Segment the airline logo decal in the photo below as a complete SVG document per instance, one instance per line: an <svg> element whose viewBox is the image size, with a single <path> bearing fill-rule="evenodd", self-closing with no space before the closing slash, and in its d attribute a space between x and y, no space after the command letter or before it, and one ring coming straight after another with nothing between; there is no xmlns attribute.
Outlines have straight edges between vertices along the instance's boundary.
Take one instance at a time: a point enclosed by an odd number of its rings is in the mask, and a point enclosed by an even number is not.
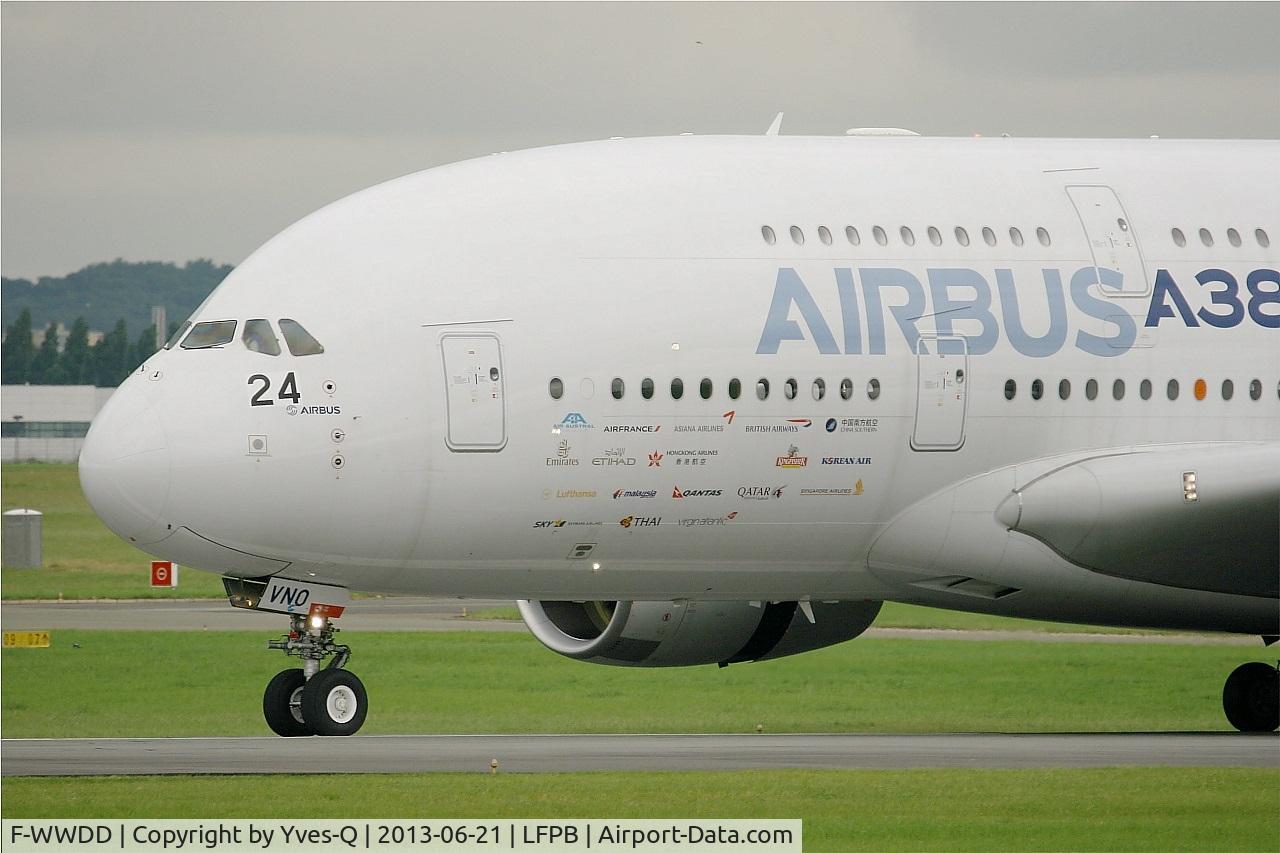
<svg viewBox="0 0 1280 853"><path fill-rule="evenodd" d="M637 461L635 457L626 456L624 448L620 447L618 448L606 449L603 456L599 456L592 459L592 465L604 467L626 466L628 467L636 465Z"/></svg>
<svg viewBox="0 0 1280 853"><path fill-rule="evenodd" d="M981 329L975 334L965 334L970 355L991 353L1003 333L1017 353L1032 357L1048 357L1070 345L1094 356L1113 357L1128 351L1137 339L1139 317L1130 316L1130 309L1090 292L1095 285L1107 290L1121 290L1124 276L1117 271L1089 266L1074 271L1065 282L1063 270L1042 268L1043 297L1032 297L1029 289L1022 290L1023 299L1044 298L1049 313L1048 329L1024 327L1012 270L994 269L995 289L979 271L962 268L929 268L925 283L905 269L869 267L854 268L833 269L838 315L824 311L794 268L780 268L757 348L756 354L776 354L785 341L806 341L823 355L886 354L886 326L894 324L912 352L917 351L920 335L916 321L931 316L939 337L957 336L956 323ZM1195 274L1193 284L1180 285L1166 269L1157 270L1142 325L1152 329L1164 322L1193 327L1231 328L1246 322L1266 328L1280 328L1280 271L1260 268L1245 274L1244 287L1232 273L1214 267ZM1077 319L1074 336L1069 335L1068 295Z"/></svg>
<svg viewBox="0 0 1280 853"><path fill-rule="evenodd" d="M796 445L791 445L788 450L786 456L777 457L775 463L776 467L787 469L795 469L807 467L808 456L798 456L798 449Z"/></svg>
<svg viewBox="0 0 1280 853"><path fill-rule="evenodd" d="M725 516L717 517L681 518L677 522L680 527L693 527L722 526L735 519L738 514L736 511Z"/></svg>
<svg viewBox="0 0 1280 853"><path fill-rule="evenodd" d="M555 457L546 457L545 462L546 466L578 466L579 460L571 456L571 447L567 439L563 439L558 444Z"/></svg>
<svg viewBox="0 0 1280 853"><path fill-rule="evenodd" d="M660 526L662 519L661 517L648 517L628 516L619 520L619 525L625 529Z"/></svg>
<svg viewBox="0 0 1280 853"><path fill-rule="evenodd" d="M593 425L580 413L576 412L570 412L557 424L553 428L558 431L567 430L594 429Z"/></svg>
<svg viewBox="0 0 1280 853"><path fill-rule="evenodd" d="M648 467L660 467L664 453L655 451L650 453L648 456Z"/></svg>
<svg viewBox="0 0 1280 853"><path fill-rule="evenodd" d="M838 431L842 433L849 432L856 432L871 433L878 432L878 418L828 418L825 422L825 429L829 433Z"/></svg>
<svg viewBox="0 0 1280 853"><path fill-rule="evenodd" d="M738 496L743 499L752 500L767 500L780 499L786 486L757 486L741 486L737 491Z"/></svg>
<svg viewBox="0 0 1280 853"><path fill-rule="evenodd" d="M666 451L665 455L673 460L676 466L705 466L709 460L718 456L718 449L680 449Z"/></svg>
<svg viewBox="0 0 1280 853"><path fill-rule="evenodd" d="M602 429L604 433L617 432L648 433L655 433L661 431L661 425L643 424L645 425L618 424L606 426Z"/></svg>
<svg viewBox="0 0 1280 853"><path fill-rule="evenodd" d="M822 465L867 465L872 464L872 457L822 457L821 462Z"/></svg>
<svg viewBox="0 0 1280 853"><path fill-rule="evenodd" d="M678 487L673 487L672 499L679 499L703 497L720 497L723 493L723 489L697 489L683 490Z"/></svg>
<svg viewBox="0 0 1280 853"><path fill-rule="evenodd" d="M859 479L855 484L854 488L850 489L832 488L802 488L799 493L801 497L838 497L861 496L864 492L863 482Z"/></svg>
<svg viewBox="0 0 1280 853"><path fill-rule="evenodd" d="M639 498L646 499L655 498L657 494L657 490L629 490L617 489L612 495L614 499L625 498Z"/></svg>

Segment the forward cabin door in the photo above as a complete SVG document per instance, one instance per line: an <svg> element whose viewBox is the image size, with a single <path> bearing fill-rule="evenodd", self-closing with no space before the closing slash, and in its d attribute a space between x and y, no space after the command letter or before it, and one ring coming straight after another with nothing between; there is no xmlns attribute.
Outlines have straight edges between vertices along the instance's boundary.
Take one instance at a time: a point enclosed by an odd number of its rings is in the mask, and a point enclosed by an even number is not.
<svg viewBox="0 0 1280 853"><path fill-rule="evenodd" d="M440 339L445 381L447 418L445 443L453 452L499 452L506 444L504 372L500 340L494 333L477 334L445 334Z"/></svg>
<svg viewBox="0 0 1280 853"><path fill-rule="evenodd" d="M921 336L917 343L917 398L915 424L910 446L916 451L956 451L963 445L964 439L968 378L966 338L957 336Z"/></svg>
<svg viewBox="0 0 1280 853"><path fill-rule="evenodd" d="M1150 292L1144 263L1132 223L1114 191L1108 186L1086 185L1066 186L1067 192L1078 214L1089 245L1103 295L1115 297L1144 296ZM1119 287L1102 283L1104 277L1101 270L1113 270L1121 275Z"/></svg>

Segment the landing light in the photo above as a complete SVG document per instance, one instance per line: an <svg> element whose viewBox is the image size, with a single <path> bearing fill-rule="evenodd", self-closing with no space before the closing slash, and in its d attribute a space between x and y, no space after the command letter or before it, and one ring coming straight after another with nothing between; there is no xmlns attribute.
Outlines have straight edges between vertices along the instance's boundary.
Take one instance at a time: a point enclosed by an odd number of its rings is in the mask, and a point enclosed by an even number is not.
<svg viewBox="0 0 1280 853"><path fill-rule="evenodd" d="M324 617L317 615L311 617L310 620L311 627L318 630L322 628L324 624Z"/></svg>

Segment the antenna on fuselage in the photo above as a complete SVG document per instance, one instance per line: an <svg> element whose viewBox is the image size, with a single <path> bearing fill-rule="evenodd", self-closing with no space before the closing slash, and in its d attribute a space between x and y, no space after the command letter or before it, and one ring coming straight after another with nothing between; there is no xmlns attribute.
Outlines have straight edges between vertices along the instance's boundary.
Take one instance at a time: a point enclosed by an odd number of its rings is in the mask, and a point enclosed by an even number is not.
<svg viewBox="0 0 1280 853"><path fill-rule="evenodd" d="M765 134L767 136L778 136L782 125L784 114L783 112L778 112Z"/></svg>

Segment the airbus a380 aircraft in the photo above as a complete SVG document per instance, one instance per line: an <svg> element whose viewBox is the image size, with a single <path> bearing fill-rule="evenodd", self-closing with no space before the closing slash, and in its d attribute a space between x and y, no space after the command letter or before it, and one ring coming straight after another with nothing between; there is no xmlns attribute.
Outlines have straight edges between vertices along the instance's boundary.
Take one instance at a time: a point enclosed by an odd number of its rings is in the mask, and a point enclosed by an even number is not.
<svg viewBox="0 0 1280 853"><path fill-rule="evenodd" d="M396 179L332 204L274 237L229 276L165 347L122 385L92 425L79 463L83 488L100 517L121 536L160 557L223 574L232 604L289 614L291 632L271 645L302 659L266 687L264 716L279 735L350 735L364 722L368 699L333 631L349 590L517 598L528 628L553 651L589 662L634 666L721 664L781 657L858 637L886 599L976 612L1094 624L1280 635L1280 267L1280 149L1274 142L1083 141L773 136L613 140L491 156ZM1224 710L1240 730L1277 728L1277 668L1252 661L1226 679Z"/></svg>

